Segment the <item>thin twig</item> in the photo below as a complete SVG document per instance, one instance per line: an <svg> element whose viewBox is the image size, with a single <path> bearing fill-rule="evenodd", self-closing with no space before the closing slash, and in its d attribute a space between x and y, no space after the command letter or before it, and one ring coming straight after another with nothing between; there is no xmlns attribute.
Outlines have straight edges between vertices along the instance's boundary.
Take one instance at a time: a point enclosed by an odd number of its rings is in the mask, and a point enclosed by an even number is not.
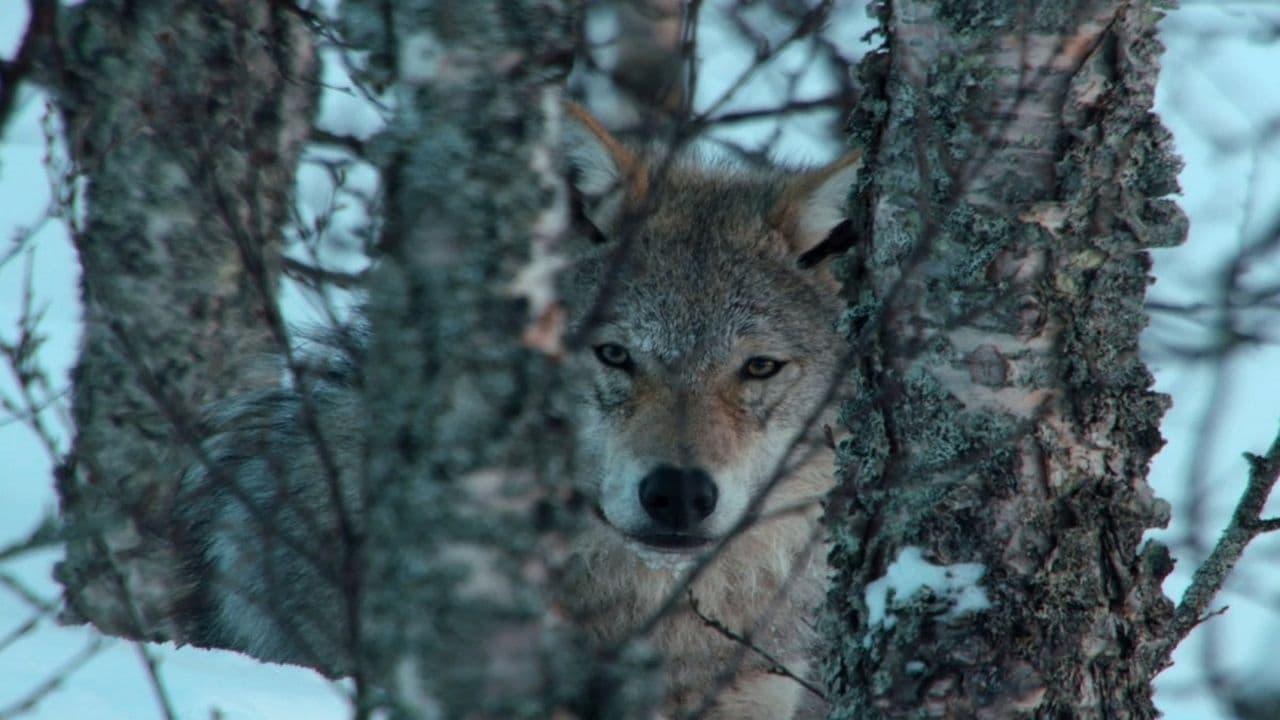
<svg viewBox="0 0 1280 720"><path fill-rule="evenodd" d="M24 697L0 710L0 720L10 720L32 712L43 699L61 687L72 674L100 652L106 645L105 637L95 634L81 651L53 671L46 679L36 686Z"/></svg>
<svg viewBox="0 0 1280 720"><path fill-rule="evenodd" d="M40 596L11 574L4 572L0 572L0 584L16 595L33 608L41 612L52 613L57 609L57 604Z"/></svg>
<svg viewBox="0 0 1280 720"><path fill-rule="evenodd" d="M719 621L703 613L699 607L693 593L689 591L688 599L691 610L705 625L719 633L727 639L742 646L757 655L768 663L767 672L788 678L796 682L820 699L826 701L827 697L823 690L790 669L786 665L758 646L748 637L736 633Z"/></svg>
<svg viewBox="0 0 1280 720"><path fill-rule="evenodd" d="M29 635L39 626L40 621L48 615L42 611L37 611L26 620L20 624L8 633L0 637L0 652L3 652L20 639Z"/></svg>
<svg viewBox="0 0 1280 720"><path fill-rule="evenodd" d="M58 518L54 515L47 515L40 522L27 536L13 542L0 548L0 561L4 561L28 552L63 543L62 529Z"/></svg>
<svg viewBox="0 0 1280 720"><path fill-rule="evenodd" d="M311 132L311 140L317 143L332 145L346 149L358 157L366 157L366 141L352 135L337 133L319 128L313 128Z"/></svg>
<svg viewBox="0 0 1280 720"><path fill-rule="evenodd" d="M144 667L150 685L154 694L162 716L166 720L178 720L175 712L167 690L159 674L158 662L145 643L135 641L134 646Z"/></svg>
<svg viewBox="0 0 1280 720"><path fill-rule="evenodd" d="M1262 456L1245 453L1250 466L1248 484L1234 511L1230 522L1207 559L1197 569L1192 580L1176 610L1170 632L1161 647L1161 657L1166 657L1190 631L1206 618L1206 609L1240 558L1247 545L1259 534L1276 529L1279 524L1275 519L1262 520L1260 516L1272 489L1280 477L1280 435L1279 433L1266 454Z"/></svg>
<svg viewBox="0 0 1280 720"><path fill-rule="evenodd" d="M366 277L366 271L346 272L325 269L293 258L286 257L282 258L282 271L291 278L311 288L319 288L329 285L344 289L351 289L361 287Z"/></svg>

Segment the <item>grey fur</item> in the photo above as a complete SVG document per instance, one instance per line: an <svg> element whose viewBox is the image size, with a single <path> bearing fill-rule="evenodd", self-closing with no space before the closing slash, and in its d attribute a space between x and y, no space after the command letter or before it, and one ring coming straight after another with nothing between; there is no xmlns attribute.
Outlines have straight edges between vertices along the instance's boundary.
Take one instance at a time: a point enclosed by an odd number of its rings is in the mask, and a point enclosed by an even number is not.
<svg viewBox="0 0 1280 720"><path fill-rule="evenodd" d="M200 553L194 568L199 575L197 605L204 608L199 635L204 644L240 650L262 660L311 666L331 675L343 674L350 665L345 626L348 609L342 592L344 547L331 486L342 487L343 507L358 533L361 519L356 470L364 440L358 377L359 352L346 336L338 333L318 338L319 363L304 365L302 377L305 388L280 387L231 398L212 407L206 419L211 436L203 445L201 461L192 465L182 480L179 510ZM323 445L334 465L330 468L317 448Z"/></svg>
<svg viewBox="0 0 1280 720"><path fill-rule="evenodd" d="M841 304L826 268L801 269L796 260L838 222L853 163L813 174L738 168L626 151L579 111L569 133L568 157L577 169L589 220L608 243L581 248L563 283L572 337L582 340L567 358L584 488L603 518L578 537L575 570L564 594L567 605L602 643L622 639L659 606L693 557L648 551L626 536L645 531L633 494L639 475L658 462L705 466L723 485L721 507L708 520L709 532L723 537L777 471L782 477L762 512L809 503L742 532L690 589L701 610L803 672L811 639L805 617L821 596L825 569L822 545L809 541L818 532L819 498L832 484L832 455L825 435L842 343L834 328ZM268 660L304 664L338 675L348 668L343 537L334 502L334 483L357 531L361 512L354 482L364 446L358 344L329 343L332 356L302 388L279 388L228 400L213 410L205 457L184 477L182 506L203 558L197 567L206 608L205 641ZM653 637L668 659L668 711L694 708L740 649L681 606L656 626ZM737 679L730 683L714 717L775 718L794 715L799 689L748 652ZM785 356L784 371L768 382L744 381L739 370L745 354ZM600 365L591 347L603 341L625 344L636 361L631 375ZM331 467L317 448L317 434L332 453Z"/></svg>

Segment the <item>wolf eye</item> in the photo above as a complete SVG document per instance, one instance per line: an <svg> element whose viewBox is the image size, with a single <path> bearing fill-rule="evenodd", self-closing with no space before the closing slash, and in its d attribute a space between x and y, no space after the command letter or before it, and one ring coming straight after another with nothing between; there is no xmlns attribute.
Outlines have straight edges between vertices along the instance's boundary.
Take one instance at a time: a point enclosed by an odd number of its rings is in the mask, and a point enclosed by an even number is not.
<svg viewBox="0 0 1280 720"><path fill-rule="evenodd" d="M622 369L629 369L632 364L632 360L628 350L623 346L613 343L605 343L594 347L595 356L604 364L611 367Z"/></svg>
<svg viewBox="0 0 1280 720"><path fill-rule="evenodd" d="M743 366L741 372L744 379L755 380L767 379L776 375L787 362L766 357L756 356L748 359Z"/></svg>

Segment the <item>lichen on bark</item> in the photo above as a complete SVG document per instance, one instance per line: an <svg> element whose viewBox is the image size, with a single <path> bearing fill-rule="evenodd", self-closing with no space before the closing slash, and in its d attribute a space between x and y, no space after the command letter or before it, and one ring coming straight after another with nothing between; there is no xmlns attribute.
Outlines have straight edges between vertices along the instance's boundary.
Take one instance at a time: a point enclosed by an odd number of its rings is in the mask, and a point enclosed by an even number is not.
<svg viewBox="0 0 1280 720"><path fill-rule="evenodd" d="M60 11L56 36L40 57L37 79L52 90L62 117L75 170L85 186L84 220L71 228L80 260L84 333L73 379L74 448L57 475L68 551L57 572L66 592L67 619L91 622L107 633L147 639L187 640L182 607L187 585L174 542L170 500L181 471L174 450L198 443L198 411L202 404L260 382L252 367L279 345L262 316L273 306L281 231L287 215L297 158L308 135L315 98L313 47L298 18L282 8L249 1L206 4L97 0Z"/></svg>
<svg viewBox="0 0 1280 720"><path fill-rule="evenodd" d="M363 379L370 426L363 480L367 534L358 539L362 590L357 642L362 657L356 681L381 688L368 702L409 718L442 711L448 717L549 717L568 709L595 716L640 717L654 698L636 679L586 653L548 594L562 568L574 514L570 435L557 412L556 332L530 331L556 312L552 282L560 242L568 228L567 190L559 168L560 88L574 47L572 4L549 0L419 0L395 3L351 0L342 6L349 37L371 49L370 80L392 86L396 111L385 134L374 141L386 185L385 214L368 306L372 335Z"/></svg>
<svg viewBox="0 0 1280 720"><path fill-rule="evenodd" d="M1145 483L1149 460L1161 443L1157 426L1168 401L1154 392L1137 350L1149 264L1146 249L1180 242L1187 223L1171 200L1178 164L1150 107L1160 51L1153 30L1160 13L1144 3L1098 2L985 4L978 10L943 0L900 0L879 5L887 52L872 55L863 71L872 100L855 120L854 136L868 143L868 182L857 205L871 242L847 326L864 359L853 375L855 398L843 414L854 435L840 450L841 484L831 501L832 563L837 570L823 622L830 642L825 666L839 718L920 717L1155 717L1149 682L1168 660L1153 649L1167 628L1172 607L1159 588L1168 567L1154 546L1139 548L1143 531L1166 523L1169 511ZM896 605L895 622L868 627L864 591L907 545L920 547L934 564L980 563L987 569L980 583L993 608L947 621L927 594Z"/></svg>

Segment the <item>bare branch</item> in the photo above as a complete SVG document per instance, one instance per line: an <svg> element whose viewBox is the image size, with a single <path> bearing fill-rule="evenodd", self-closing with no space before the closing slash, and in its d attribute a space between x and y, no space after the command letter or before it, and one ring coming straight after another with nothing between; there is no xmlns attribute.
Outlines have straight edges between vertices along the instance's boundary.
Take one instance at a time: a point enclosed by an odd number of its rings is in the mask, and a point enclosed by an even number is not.
<svg viewBox="0 0 1280 720"><path fill-rule="evenodd" d="M1261 456L1245 453L1250 466L1248 484L1233 513L1230 523L1219 539L1211 554L1197 569L1175 612L1170 634L1163 649L1167 655L1192 629L1206 618L1205 611L1212 599L1218 592L1248 545L1257 535L1280 527L1276 520L1261 520L1260 516L1273 488L1280 476L1280 435L1278 435L1265 455Z"/></svg>
<svg viewBox="0 0 1280 720"><path fill-rule="evenodd" d="M94 657L108 644L103 636L95 634L78 653L57 668L43 681L37 685L25 696L6 707L0 708L0 720L10 720L33 712L43 699L63 686L72 674Z"/></svg>
<svg viewBox="0 0 1280 720"><path fill-rule="evenodd" d="M283 265L283 272L289 277L311 288L321 288L325 286L332 286L347 289L359 288L365 279L365 271L352 273L328 270L285 256L282 261Z"/></svg>
<svg viewBox="0 0 1280 720"><path fill-rule="evenodd" d="M799 674L792 671L781 661L776 658L753 642L750 637L738 634L719 621L706 615L700 608L692 592L688 592L687 597L692 612L708 627L714 630L730 641L740 645L761 658L768 663L767 672L785 677L794 681L821 700L826 701L827 697L823 690Z"/></svg>

